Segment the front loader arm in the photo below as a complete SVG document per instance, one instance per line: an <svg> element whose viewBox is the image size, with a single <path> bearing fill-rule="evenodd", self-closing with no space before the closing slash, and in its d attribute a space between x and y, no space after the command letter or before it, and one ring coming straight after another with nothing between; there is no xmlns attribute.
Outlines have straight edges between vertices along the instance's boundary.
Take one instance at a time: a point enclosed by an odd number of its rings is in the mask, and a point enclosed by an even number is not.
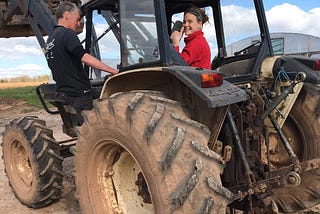
<svg viewBox="0 0 320 214"><path fill-rule="evenodd" d="M58 5L57 1L47 0L10 0L0 2L0 38L18 37L35 36L43 51L45 50L45 42L43 38L44 35L48 35L52 30L57 21L54 15L55 9ZM74 3L80 4L80 1L76 0L76 1L73 0Z"/></svg>

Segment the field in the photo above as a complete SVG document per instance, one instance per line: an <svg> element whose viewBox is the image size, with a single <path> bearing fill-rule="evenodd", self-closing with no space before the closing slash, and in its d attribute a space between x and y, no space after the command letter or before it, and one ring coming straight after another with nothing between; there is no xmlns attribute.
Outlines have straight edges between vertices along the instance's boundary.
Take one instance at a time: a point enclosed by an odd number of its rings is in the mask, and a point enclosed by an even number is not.
<svg viewBox="0 0 320 214"><path fill-rule="evenodd" d="M42 84L42 82L17 82L15 83L0 83L0 120L20 113L25 113L34 111L38 110L42 108L41 104L36 94L35 86Z"/></svg>
<svg viewBox="0 0 320 214"><path fill-rule="evenodd" d="M17 88L29 86L36 86L41 84L45 82L11 82L9 83L0 83L0 90L2 89L13 88Z"/></svg>

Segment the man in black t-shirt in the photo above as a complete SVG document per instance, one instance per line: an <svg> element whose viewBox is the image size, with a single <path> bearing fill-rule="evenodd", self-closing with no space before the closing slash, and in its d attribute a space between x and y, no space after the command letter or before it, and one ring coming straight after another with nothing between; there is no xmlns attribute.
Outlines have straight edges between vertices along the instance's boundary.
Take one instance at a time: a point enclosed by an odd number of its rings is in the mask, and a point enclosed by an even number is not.
<svg viewBox="0 0 320 214"><path fill-rule="evenodd" d="M58 7L56 11L56 15L58 22L49 36L47 40L46 49L46 57L48 65L52 72L53 78L56 83L56 89L60 94L61 96L65 97L67 103L74 107L79 116L78 126L82 124L82 118L80 112L83 110L88 110L92 109L92 101L90 81L88 75L84 70L83 63L94 68L114 74L118 73L118 71L108 66L96 58L85 52L85 51L77 35L79 29L81 18L80 9L75 4L68 2L63 2Z"/></svg>

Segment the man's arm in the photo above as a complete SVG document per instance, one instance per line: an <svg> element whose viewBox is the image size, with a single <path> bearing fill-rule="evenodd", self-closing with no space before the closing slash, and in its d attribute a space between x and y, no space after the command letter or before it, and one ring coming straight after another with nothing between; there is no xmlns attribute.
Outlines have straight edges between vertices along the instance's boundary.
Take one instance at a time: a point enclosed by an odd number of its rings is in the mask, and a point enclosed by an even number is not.
<svg viewBox="0 0 320 214"><path fill-rule="evenodd" d="M118 72L119 71L105 64L101 61L91 55L87 53L86 53L82 56L81 61L87 65L100 70L111 73L112 74L117 74Z"/></svg>

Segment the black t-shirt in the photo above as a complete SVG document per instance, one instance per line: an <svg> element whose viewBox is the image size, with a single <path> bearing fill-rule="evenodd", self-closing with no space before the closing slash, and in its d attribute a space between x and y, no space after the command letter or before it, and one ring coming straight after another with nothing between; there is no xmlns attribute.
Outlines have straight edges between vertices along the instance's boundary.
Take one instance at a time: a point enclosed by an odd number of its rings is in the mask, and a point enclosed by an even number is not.
<svg viewBox="0 0 320 214"><path fill-rule="evenodd" d="M46 47L46 57L48 65L52 72L53 78L56 82L56 87L57 91L64 92L72 96L77 96L81 95L86 91L90 90L90 81L87 74L84 70L83 65L81 59L85 52L77 35L73 30L66 28L62 26L55 26L52 33L50 35L47 40Z"/></svg>

